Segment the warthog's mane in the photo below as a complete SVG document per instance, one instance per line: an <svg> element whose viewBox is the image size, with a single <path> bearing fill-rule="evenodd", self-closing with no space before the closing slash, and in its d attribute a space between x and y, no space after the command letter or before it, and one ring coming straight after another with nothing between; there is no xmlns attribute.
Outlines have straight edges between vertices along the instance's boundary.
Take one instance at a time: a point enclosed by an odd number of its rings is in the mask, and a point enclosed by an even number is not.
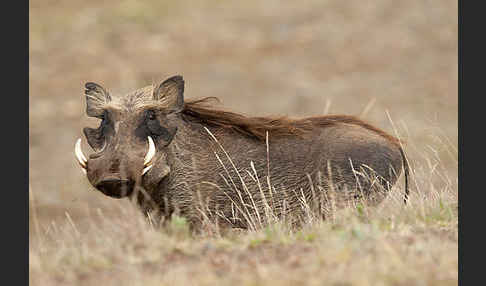
<svg viewBox="0 0 486 286"><path fill-rule="evenodd" d="M300 119L293 119L286 116L272 117L250 117L240 114L215 108L211 105L210 101L220 101L215 97L207 97L200 99L196 99L185 101L185 105L182 113L183 118L188 121L210 126L230 129L237 132L261 141L265 141L267 131L272 137L291 136L304 136L316 130L316 128L323 128L337 125L343 123L357 125L374 132L386 138L396 145L400 145L399 139L361 120L354 116L346 115L331 115L308 117Z"/></svg>
<svg viewBox="0 0 486 286"><path fill-rule="evenodd" d="M193 99L185 100L183 109L181 113L184 120L210 126L228 129L261 141L265 141L267 132L273 137L294 136L303 136L310 134L318 128L322 128L339 125L343 123L357 125L374 132L386 138L395 144L400 145L400 140L380 129L365 122L354 116L346 115L329 115L308 117L299 119L293 119L286 116L251 117L225 110L215 108L212 102L220 100L216 97L207 97L199 99ZM168 103L164 100L155 100L152 95L155 85L150 85L120 97L116 96L112 97L110 101L106 102L100 102L101 108L110 108L132 110L136 109L155 108L165 108Z"/></svg>

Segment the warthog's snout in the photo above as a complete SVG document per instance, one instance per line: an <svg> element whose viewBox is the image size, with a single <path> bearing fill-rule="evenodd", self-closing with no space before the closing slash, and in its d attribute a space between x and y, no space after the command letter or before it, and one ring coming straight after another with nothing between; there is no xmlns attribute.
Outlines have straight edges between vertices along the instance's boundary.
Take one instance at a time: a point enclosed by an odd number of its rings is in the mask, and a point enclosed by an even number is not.
<svg viewBox="0 0 486 286"><path fill-rule="evenodd" d="M99 190L104 194L111 197L119 198L131 195L134 189L135 181L128 179L129 180L115 179L104 179L95 186Z"/></svg>
<svg viewBox="0 0 486 286"><path fill-rule="evenodd" d="M75 152L76 158L82 170L87 176L92 185L104 194L114 198L120 198L129 196L133 193L137 179L144 176L153 166L153 162L156 152L155 144L152 138L148 135L148 149L144 157L136 153L127 151L118 153L114 153L112 148L108 148L103 152L98 152L88 156L84 155L81 149L81 139L78 139L75 145Z"/></svg>

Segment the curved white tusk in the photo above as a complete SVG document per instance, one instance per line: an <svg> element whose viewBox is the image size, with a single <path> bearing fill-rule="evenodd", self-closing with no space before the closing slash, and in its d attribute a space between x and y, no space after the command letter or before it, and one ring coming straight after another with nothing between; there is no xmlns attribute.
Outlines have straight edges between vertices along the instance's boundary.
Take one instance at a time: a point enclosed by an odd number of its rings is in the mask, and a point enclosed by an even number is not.
<svg viewBox="0 0 486 286"><path fill-rule="evenodd" d="M144 166L146 166L153 158L156 152L155 146L153 140L149 135L148 137L149 145L149 149L145 157L144 162Z"/></svg>
<svg viewBox="0 0 486 286"><path fill-rule="evenodd" d="M150 170L153 166L154 165L149 165L149 166L143 169L142 175L143 175Z"/></svg>
<svg viewBox="0 0 486 286"><path fill-rule="evenodd" d="M87 168L86 167L87 160L83 153L81 149L81 138L80 138L76 141L75 148L75 153L77 160L82 167L85 168Z"/></svg>
<svg viewBox="0 0 486 286"><path fill-rule="evenodd" d="M104 139L104 143L102 147L99 151L96 152L100 153L103 152L107 145L107 141L105 140Z"/></svg>

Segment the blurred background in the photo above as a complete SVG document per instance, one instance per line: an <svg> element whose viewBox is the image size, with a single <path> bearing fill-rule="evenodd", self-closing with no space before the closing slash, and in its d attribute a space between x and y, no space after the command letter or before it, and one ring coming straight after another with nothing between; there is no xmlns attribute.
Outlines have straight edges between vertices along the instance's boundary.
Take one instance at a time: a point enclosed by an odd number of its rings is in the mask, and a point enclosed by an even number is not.
<svg viewBox="0 0 486 286"><path fill-rule="evenodd" d="M129 202L106 197L92 188L74 160L74 142L82 136L85 153L91 152L81 131L84 126L97 127L98 120L85 116L84 82L91 81L101 84L113 93L130 91L162 80L177 73L185 77L185 98L218 96L223 107L249 115L286 115L300 117L331 113L356 115L405 140L405 149L417 173L422 166L431 172L438 168L448 175L431 177L439 184L457 184L458 72L458 1L378 0L372 2L311 0L307 1L184 1L102 1L30 0L29 5L29 158L30 202L35 204L37 218L42 225L64 217L66 211L78 222L100 207L106 215L116 215L117 208Z"/></svg>

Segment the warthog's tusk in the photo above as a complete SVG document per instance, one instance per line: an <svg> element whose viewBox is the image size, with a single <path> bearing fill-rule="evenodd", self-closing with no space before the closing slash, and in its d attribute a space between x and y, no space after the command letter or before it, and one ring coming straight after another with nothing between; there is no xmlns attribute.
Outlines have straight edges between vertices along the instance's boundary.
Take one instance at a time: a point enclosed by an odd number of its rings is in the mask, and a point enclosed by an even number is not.
<svg viewBox="0 0 486 286"><path fill-rule="evenodd" d="M153 166L154 165L149 165L149 166L143 169L142 175L143 175L150 170Z"/></svg>
<svg viewBox="0 0 486 286"><path fill-rule="evenodd" d="M148 136L149 148L149 149L145 157L144 162L144 166L147 166L149 162L150 163L154 156L156 152L155 146L153 140L150 136Z"/></svg>
<svg viewBox="0 0 486 286"><path fill-rule="evenodd" d="M105 140L104 139L104 143L102 147L99 151L96 152L100 153L103 152L107 145L107 141Z"/></svg>
<svg viewBox="0 0 486 286"><path fill-rule="evenodd" d="M75 155L78 162L85 171L87 160L83 153L81 149L81 138L80 138L76 141L75 148Z"/></svg>

